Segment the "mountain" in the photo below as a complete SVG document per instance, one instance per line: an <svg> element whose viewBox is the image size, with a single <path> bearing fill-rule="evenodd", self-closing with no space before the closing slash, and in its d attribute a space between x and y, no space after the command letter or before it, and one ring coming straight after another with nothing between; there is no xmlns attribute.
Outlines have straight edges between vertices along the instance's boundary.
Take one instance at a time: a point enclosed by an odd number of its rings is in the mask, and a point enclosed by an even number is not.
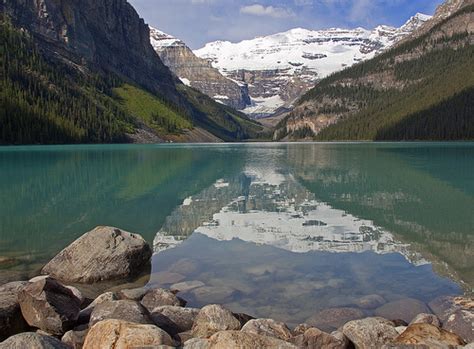
<svg viewBox="0 0 474 349"><path fill-rule="evenodd" d="M155 142L166 141L229 141L256 137L262 130L261 126L232 109L217 103L201 93L182 84L162 62L150 43L149 28L126 0L64 0L59 2L54 0L10 0L1 4L2 71L0 97L0 143L13 144L48 143Z"/></svg>
<svg viewBox="0 0 474 349"><path fill-rule="evenodd" d="M247 85L233 81L225 77L216 69L212 67L209 61L197 57L192 51L184 42L155 28L150 27L150 39L153 47L160 57L162 61L183 83L196 89L204 93L219 102L237 109L244 109L250 102Z"/></svg>
<svg viewBox="0 0 474 349"><path fill-rule="evenodd" d="M336 28L332 29L315 31L298 28L285 32L235 43L220 41L209 43L194 52L197 56L210 61L224 76L248 85L253 104L243 111L254 116L267 116L274 113L278 108L291 106L294 101L314 86L316 82L332 73L343 69L356 63L373 57L403 38L427 21L431 17L421 14L417 14L399 28L387 26L380 26L372 30L360 28L349 30Z"/></svg>
<svg viewBox="0 0 474 349"><path fill-rule="evenodd" d="M294 109L280 124L275 134L275 139L294 139L315 138L321 140L453 140L474 138L474 0L450 0L439 7L434 17L404 39L395 44L393 48L369 60L329 76L321 81L298 101Z"/></svg>

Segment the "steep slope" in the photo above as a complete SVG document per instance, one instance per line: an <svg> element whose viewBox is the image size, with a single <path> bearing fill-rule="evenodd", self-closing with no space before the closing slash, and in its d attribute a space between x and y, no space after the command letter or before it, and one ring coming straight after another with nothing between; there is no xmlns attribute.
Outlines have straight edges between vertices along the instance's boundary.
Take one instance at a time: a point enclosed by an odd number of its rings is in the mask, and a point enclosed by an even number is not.
<svg viewBox="0 0 474 349"><path fill-rule="evenodd" d="M441 9L451 8L445 4L437 12L434 18L423 27L421 34L414 32L412 39L401 42L392 49L374 58L326 78L299 100L296 107L279 126L274 138L281 139L286 137L294 139L313 138L324 140L431 140L474 139L474 6L472 0L468 0L453 8L458 12L450 14Z"/></svg>
<svg viewBox="0 0 474 349"><path fill-rule="evenodd" d="M321 79L356 63L373 57L412 32L431 17L418 13L399 28L380 26L371 31L360 28L349 30L337 28L333 29L314 31L298 28L286 32L235 43L221 41L210 43L195 52L197 56L212 62L213 67L218 68L223 75L249 85L249 91L253 103L243 111L254 116L266 116L273 113L280 107L288 107L299 97L311 88Z"/></svg>
<svg viewBox="0 0 474 349"><path fill-rule="evenodd" d="M149 29L130 4L125 0L80 1L66 0L59 2L52 0L13 0L2 3L1 33L2 37L2 80L0 118L2 143L60 143L83 142L156 142L165 140L182 141L194 140L197 134L203 134L203 130L193 130L205 125L215 137L229 141L257 136L263 127L248 120L240 124L244 117L214 102L213 115L204 114L200 99L191 101L186 98L186 89L161 61L149 42ZM138 110L133 107L132 99L138 97L147 102ZM225 125L233 125L228 130Z"/></svg>
<svg viewBox="0 0 474 349"><path fill-rule="evenodd" d="M244 109L250 102L250 98L248 95L248 89L246 84L240 84L225 77L206 60L197 57L192 51L184 42L154 28L150 28L150 39L153 47L160 57L162 61L175 75L179 77L184 84L193 87L209 96L215 100L232 107L236 109Z"/></svg>

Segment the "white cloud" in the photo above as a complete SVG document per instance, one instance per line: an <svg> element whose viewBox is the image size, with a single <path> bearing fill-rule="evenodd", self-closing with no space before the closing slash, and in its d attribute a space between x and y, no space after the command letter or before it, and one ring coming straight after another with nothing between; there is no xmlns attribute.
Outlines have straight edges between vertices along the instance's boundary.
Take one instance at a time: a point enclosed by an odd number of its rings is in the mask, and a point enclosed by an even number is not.
<svg viewBox="0 0 474 349"><path fill-rule="evenodd" d="M269 6L264 6L260 4L256 4L252 5L245 6L240 8L240 13L245 14L257 16L264 16L276 18L285 18L294 16L294 14L291 10L279 7Z"/></svg>

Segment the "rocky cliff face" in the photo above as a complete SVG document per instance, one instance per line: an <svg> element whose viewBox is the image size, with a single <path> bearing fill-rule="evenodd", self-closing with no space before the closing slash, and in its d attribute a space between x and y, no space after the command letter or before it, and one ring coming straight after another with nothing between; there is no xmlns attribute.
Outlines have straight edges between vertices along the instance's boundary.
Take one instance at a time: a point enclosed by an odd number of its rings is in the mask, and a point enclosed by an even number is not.
<svg viewBox="0 0 474 349"><path fill-rule="evenodd" d="M225 76L248 85L252 103L243 111L256 117L272 115L279 107L291 107L295 100L315 85L317 81L333 73L359 62L373 57L408 35L431 17L421 14L417 14L411 18L401 27L380 26L372 30L367 30L360 28L349 30L335 28L326 30L314 31L298 28L286 32L235 43L219 41L208 44L195 52L197 56L212 61L212 66L218 69Z"/></svg>
<svg viewBox="0 0 474 349"><path fill-rule="evenodd" d="M174 78L166 67L161 62L149 43L149 28L126 0L60 0L17 0L6 2L5 7L6 13L10 15L15 25L26 29L31 32L42 51L50 57L64 61L82 70L90 68L105 71L110 71L128 80L134 81L176 103L180 102L180 97L176 90Z"/></svg>
<svg viewBox="0 0 474 349"><path fill-rule="evenodd" d="M248 88L246 84L233 81L225 77L216 69L212 67L209 61L197 57L192 51L184 42L154 28L150 28L150 37L151 43L165 65L187 85L197 89L217 101L237 109L243 109L250 104L250 98L248 94Z"/></svg>

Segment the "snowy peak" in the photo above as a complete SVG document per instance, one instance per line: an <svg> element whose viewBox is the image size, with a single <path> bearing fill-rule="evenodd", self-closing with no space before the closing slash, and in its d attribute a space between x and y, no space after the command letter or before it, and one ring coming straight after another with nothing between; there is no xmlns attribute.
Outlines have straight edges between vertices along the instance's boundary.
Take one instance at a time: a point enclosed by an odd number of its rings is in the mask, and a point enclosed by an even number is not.
<svg viewBox="0 0 474 349"><path fill-rule="evenodd" d="M246 107L243 111L255 117L261 117L271 115L280 107L290 107L295 100L315 85L318 80L361 61L372 58L377 54L390 47L418 28L432 17L418 13L412 17L400 28L384 25L379 26L371 30L361 28L349 29L333 28L322 30L310 30L302 28L296 28L283 32L234 43L227 41L218 41L209 43L193 52L199 57L207 60L225 76L239 82L248 84L252 102L250 106Z"/></svg>
<svg viewBox="0 0 474 349"><path fill-rule="evenodd" d="M150 41L152 45L155 50L162 50L163 48L177 46L185 46L184 42L168 34L150 26Z"/></svg>

